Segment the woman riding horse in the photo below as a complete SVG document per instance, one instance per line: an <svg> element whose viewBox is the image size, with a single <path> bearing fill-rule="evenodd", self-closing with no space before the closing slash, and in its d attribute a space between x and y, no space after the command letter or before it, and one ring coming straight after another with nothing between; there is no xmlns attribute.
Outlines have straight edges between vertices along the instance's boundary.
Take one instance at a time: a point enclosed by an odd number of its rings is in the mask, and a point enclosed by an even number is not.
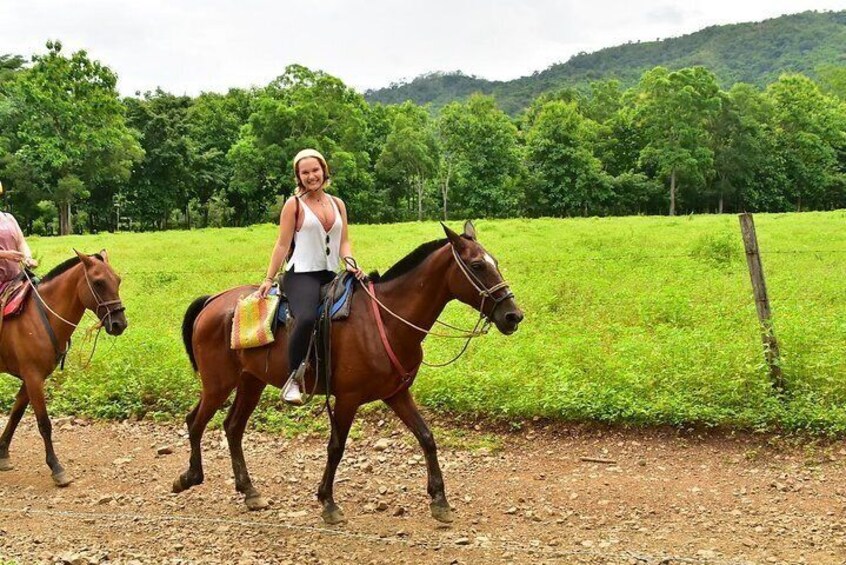
<svg viewBox="0 0 846 565"><path fill-rule="evenodd" d="M280 214L279 231L265 279L257 290L262 299L266 296L285 258L287 262L283 283L288 302L295 320L294 327L288 338L288 380L282 392L283 399L290 404L299 405L303 404L300 380L305 369L310 338L316 321L320 287L332 281L343 256L348 269L360 279L364 275L355 265L355 261L347 261L351 256L346 207L341 199L326 194L325 189L330 185L329 168L324 156L314 149L304 149L295 156L293 164L297 187L297 193L287 200Z"/></svg>
<svg viewBox="0 0 846 565"><path fill-rule="evenodd" d="M444 227L447 238L423 244L380 277L371 275L374 284L353 293L349 319L332 325L330 362L333 372L330 392L335 398L327 463L317 495L323 506L322 518L329 524L345 520L333 498L334 474L342 457L347 436L359 406L378 400L384 401L412 431L426 453L431 514L439 521L452 521L432 435L415 404L409 390L423 357L422 341L449 301L456 299L468 304L506 335L514 332L524 317L491 255L478 243L474 227L468 222L461 236ZM234 308L239 298L254 291L252 286L234 288L213 297L201 296L189 306L182 325L183 339L190 361L202 380L201 400L186 418L191 448L188 469L174 480L173 491L179 492L204 482L201 442L206 425L235 389L237 393L224 422L237 490L244 494L249 510L264 509L268 504L253 485L243 456L242 439L246 425L267 383L281 388L287 377L279 368L286 365L285 327L278 328L276 342L260 348L233 350L228 347ZM306 386L326 393L326 383L318 382L313 369L306 372ZM397 316L383 316L376 300Z"/></svg>

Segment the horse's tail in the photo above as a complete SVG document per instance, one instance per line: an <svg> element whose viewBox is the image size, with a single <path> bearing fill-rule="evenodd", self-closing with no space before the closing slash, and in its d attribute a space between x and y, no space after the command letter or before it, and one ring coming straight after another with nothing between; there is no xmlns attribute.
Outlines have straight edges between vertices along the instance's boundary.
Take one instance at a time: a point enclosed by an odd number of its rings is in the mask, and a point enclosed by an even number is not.
<svg viewBox="0 0 846 565"><path fill-rule="evenodd" d="M197 372L198 368L192 345L192 340L194 328L194 323L196 319L205 306L210 296L206 295L194 300L187 309L182 324L182 335L185 348L193 369Z"/></svg>

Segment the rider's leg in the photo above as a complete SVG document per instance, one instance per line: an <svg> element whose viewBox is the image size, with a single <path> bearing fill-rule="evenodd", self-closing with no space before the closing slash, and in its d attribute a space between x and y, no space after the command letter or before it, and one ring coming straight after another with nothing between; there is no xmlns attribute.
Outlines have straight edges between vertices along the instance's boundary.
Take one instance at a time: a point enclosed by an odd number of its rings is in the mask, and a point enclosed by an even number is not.
<svg viewBox="0 0 846 565"><path fill-rule="evenodd" d="M326 271L296 273L293 269L286 272L284 276L284 287L295 322L291 331L288 336L288 344L289 378L283 389L282 398L289 404L302 405L301 379L304 372L309 343L316 322L320 288L333 274Z"/></svg>

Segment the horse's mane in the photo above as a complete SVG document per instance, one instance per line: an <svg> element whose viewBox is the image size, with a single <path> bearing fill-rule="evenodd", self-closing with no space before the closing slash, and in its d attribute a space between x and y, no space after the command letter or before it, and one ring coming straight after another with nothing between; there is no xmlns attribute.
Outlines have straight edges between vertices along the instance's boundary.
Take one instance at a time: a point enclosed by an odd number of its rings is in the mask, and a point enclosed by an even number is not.
<svg viewBox="0 0 846 565"><path fill-rule="evenodd" d="M41 282L47 282L55 278L64 273L74 266L82 262L78 256L74 256L57 265L41 278ZM91 255L91 256L103 261L103 257L98 253Z"/></svg>
<svg viewBox="0 0 846 565"><path fill-rule="evenodd" d="M419 246L392 266L382 276L376 271L371 272L368 276L374 283L390 281L407 273L416 267L435 251L440 248L449 241L445 238L424 243Z"/></svg>

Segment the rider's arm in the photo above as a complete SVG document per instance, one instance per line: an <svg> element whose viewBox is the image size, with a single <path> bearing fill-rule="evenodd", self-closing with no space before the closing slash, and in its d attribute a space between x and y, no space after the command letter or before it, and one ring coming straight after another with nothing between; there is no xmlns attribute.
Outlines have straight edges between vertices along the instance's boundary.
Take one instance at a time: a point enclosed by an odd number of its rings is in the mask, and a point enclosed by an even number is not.
<svg viewBox="0 0 846 565"><path fill-rule="evenodd" d="M342 220L342 230L339 253L341 258L352 257L351 244L348 235L348 224L346 207L343 201L339 198L335 198Z"/></svg>
<svg viewBox="0 0 846 565"><path fill-rule="evenodd" d="M8 260L13 261L19 261L24 259L21 252L17 250L0 250L0 259Z"/></svg>
<svg viewBox="0 0 846 565"><path fill-rule="evenodd" d="M27 264L29 266L37 266L37 264L32 257L32 253L26 241L21 229L14 216L10 216L17 232L16 237L18 245L18 251L23 254L23 259Z"/></svg>
<svg viewBox="0 0 846 565"><path fill-rule="evenodd" d="M346 208L344 203L340 198L335 198L336 202L342 218L342 231L339 251L343 267L347 270L355 274L357 278L361 279L364 275L361 269L357 268L354 264L347 263L346 259L352 257L351 243L348 234L348 225Z"/></svg>
<svg viewBox="0 0 846 565"><path fill-rule="evenodd" d="M281 210L278 236L273 249L265 278L260 287L260 295L265 296L272 283L274 278L282 266L287 256L296 228L296 206L295 197L290 197Z"/></svg>

